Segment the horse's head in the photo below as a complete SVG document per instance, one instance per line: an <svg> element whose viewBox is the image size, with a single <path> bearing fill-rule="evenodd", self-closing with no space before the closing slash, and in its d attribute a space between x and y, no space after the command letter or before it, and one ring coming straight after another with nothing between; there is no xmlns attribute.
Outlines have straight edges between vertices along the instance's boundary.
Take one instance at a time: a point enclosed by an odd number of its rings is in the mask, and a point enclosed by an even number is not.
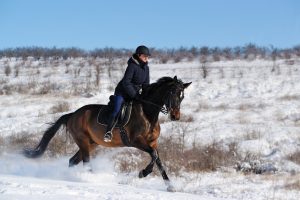
<svg viewBox="0 0 300 200"><path fill-rule="evenodd" d="M180 120L180 105L184 97L184 90L192 83L183 83L179 78L178 80L176 75L174 78L170 77L162 77L156 82L143 88L143 93L142 93L144 105L144 109L151 115L155 115L154 113L159 114L156 112L170 113L171 120Z"/></svg>
<svg viewBox="0 0 300 200"><path fill-rule="evenodd" d="M181 119L180 118L180 105L182 101L184 98L184 91L192 82L187 83L183 83L181 80L177 79L177 77L176 75L173 79L173 80L170 84L169 82L170 88L165 101L165 105L170 114L170 118L172 121Z"/></svg>

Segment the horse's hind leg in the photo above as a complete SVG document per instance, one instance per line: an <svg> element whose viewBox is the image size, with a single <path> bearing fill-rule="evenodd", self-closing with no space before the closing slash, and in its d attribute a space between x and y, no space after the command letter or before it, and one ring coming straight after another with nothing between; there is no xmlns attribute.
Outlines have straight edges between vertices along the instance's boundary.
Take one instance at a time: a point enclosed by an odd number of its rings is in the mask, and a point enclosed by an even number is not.
<svg viewBox="0 0 300 200"><path fill-rule="evenodd" d="M92 171L92 168L90 162L90 152L94 150L97 145L96 143L91 143L90 139L87 136L86 138L81 140L83 141L78 145L80 149L79 151L80 151L82 156L81 156L83 163L84 168L88 171Z"/></svg>

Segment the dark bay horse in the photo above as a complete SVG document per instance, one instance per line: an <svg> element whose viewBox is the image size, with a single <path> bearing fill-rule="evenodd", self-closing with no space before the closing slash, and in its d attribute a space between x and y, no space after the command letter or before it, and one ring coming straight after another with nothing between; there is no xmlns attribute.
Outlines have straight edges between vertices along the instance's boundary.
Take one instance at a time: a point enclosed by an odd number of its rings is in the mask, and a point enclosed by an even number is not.
<svg viewBox="0 0 300 200"><path fill-rule="evenodd" d="M156 82L151 84L142 91L142 99L140 102L134 101L133 104L130 120L124 128L126 131L131 146L146 152L150 154L151 160L147 167L139 172L139 178L145 177L152 172L155 162L170 192L174 189L171 184L164 168L162 164L157 150L158 144L158 138L160 134L160 125L158 119L159 113L163 107L170 115L171 120L180 120L180 105L184 97L184 89L188 87L191 83L184 83L175 76L174 78L168 77L161 78ZM90 162L90 153L98 144L107 147L121 147L125 146L122 141L119 128L115 128L113 131L113 140L109 143L104 142L103 139L105 132L105 126L101 125L97 122L97 116L100 110L105 105L85 105L74 112L61 116L52 126L47 129L38 145L34 149L28 150L24 150L24 153L27 157L34 158L42 155L46 149L48 144L60 127L61 125L65 125L79 148L78 152L69 160L69 166L77 165L81 160L85 166Z"/></svg>

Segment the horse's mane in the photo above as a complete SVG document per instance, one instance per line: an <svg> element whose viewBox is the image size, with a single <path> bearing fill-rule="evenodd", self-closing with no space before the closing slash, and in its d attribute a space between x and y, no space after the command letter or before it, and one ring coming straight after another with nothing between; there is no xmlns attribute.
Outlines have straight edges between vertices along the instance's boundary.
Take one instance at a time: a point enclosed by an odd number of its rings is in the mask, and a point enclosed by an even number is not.
<svg viewBox="0 0 300 200"><path fill-rule="evenodd" d="M149 94L152 94L155 90L163 85L167 85L171 86L172 84L179 83L183 84L183 82L179 79L175 79L171 77L164 77L160 78L155 82L149 85L145 88L143 88L143 95L147 95L146 96Z"/></svg>

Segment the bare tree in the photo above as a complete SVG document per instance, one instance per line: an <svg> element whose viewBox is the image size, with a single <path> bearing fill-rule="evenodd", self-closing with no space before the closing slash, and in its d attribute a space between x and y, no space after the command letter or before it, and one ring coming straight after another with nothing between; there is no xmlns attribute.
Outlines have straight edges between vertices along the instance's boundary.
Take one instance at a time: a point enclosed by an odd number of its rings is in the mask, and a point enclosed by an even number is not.
<svg viewBox="0 0 300 200"><path fill-rule="evenodd" d="M257 56L257 48L255 44L249 43L251 44L249 44L244 47L245 59L254 60Z"/></svg>
<svg viewBox="0 0 300 200"><path fill-rule="evenodd" d="M235 47L233 51L234 55L234 59L240 59L242 52L241 47L237 46L239 47Z"/></svg>
<svg viewBox="0 0 300 200"><path fill-rule="evenodd" d="M200 50L200 62L202 65L201 64L202 73L204 80L208 75L208 71L206 66L207 60L208 62L209 48L207 47L202 47Z"/></svg>
<svg viewBox="0 0 300 200"><path fill-rule="evenodd" d="M271 50L272 48L271 57L273 62L273 66L271 72L274 72L276 67L276 61L278 54L278 49L273 47L272 45Z"/></svg>
<svg viewBox="0 0 300 200"><path fill-rule="evenodd" d="M11 74L11 69L9 65L6 65L4 71L5 75L8 76Z"/></svg>
<svg viewBox="0 0 300 200"><path fill-rule="evenodd" d="M211 50L212 54L213 61L215 61L216 62L221 60L221 50L217 47L216 47Z"/></svg>
<svg viewBox="0 0 300 200"><path fill-rule="evenodd" d="M232 51L232 49L228 47L224 49L223 50L223 54L225 58L225 59L230 60L234 59L233 58Z"/></svg>
<svg viewBox="0 0 300 200"><path fill-rule="evenodd" d="M100 79L101 67L100 63L98 63L95 65L96 75L96 86L99 86L100 84Z"/></svg>

